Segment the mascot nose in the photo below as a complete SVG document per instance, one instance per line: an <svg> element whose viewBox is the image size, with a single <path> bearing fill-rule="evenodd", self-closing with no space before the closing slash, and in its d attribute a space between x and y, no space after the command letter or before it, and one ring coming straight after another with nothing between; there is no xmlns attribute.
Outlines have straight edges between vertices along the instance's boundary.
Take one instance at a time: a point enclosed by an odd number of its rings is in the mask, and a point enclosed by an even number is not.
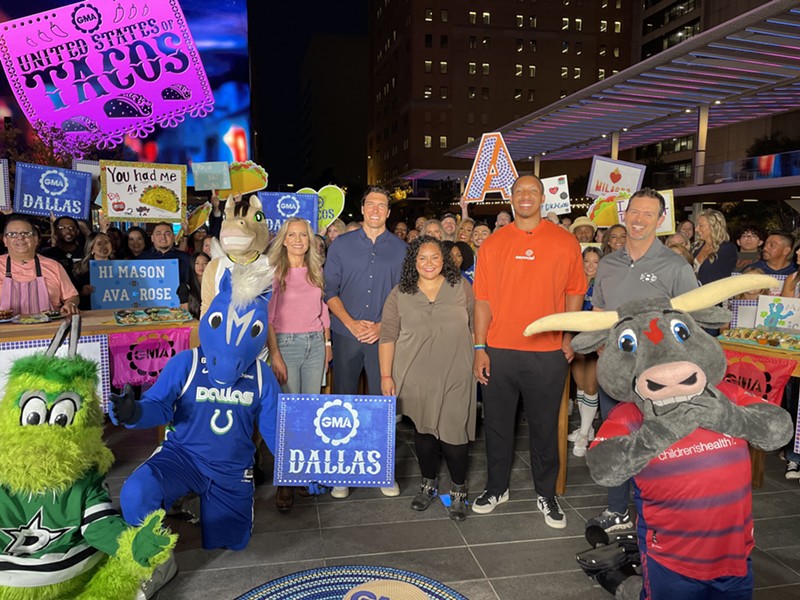
<svg viewBox="0 0 800 600"><path fill-rule="evenodd" d="M681 361L654 366L642 372L637 379L636 390L643 398L655 400L678 397L689 397L699 394L704 389L707 382L704 372L697 364L686 361Z"/></svg>

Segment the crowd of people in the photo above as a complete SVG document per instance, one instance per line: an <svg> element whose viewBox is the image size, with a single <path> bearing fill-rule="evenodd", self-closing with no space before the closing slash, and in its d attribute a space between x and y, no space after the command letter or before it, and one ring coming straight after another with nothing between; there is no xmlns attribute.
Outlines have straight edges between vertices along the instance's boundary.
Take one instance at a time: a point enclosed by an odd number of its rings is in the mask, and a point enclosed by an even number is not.
<svg viewBox="0 0 800 600"><path fill-rule="evenodd" d="M369 394L397 396L399 413L412 421L421 482L410 508L424 511L439 493L439 459L443 457L449 474L450 516L457 521L467 517L467 459L482 400L487 460L487 486L471 503L472 513L486 514L508 499L519 398L528 417L530 464L539 507L548 526L563 529L567 521L554 490L559 466L557 424L562 392L571 365L580 426L568 436L575 456L584 456L594 436L597 414L604 418L617 402L597 385L597 355L574 355L568 333L546 333L527 338L521 334L527 324L550 313L583 310L613 310L631 299L659 296L671 297L742 271L788 276L782 294L800 297L794 236L784 231L765 232L756 224L743 225L732 242L723 213L708 208L661 241L656 234L666 211L663 196L650 189L640 190L631 196L624 224L602 229L583 215L574 219L541 214L542 183L528 174L515 181L511 195L512 214L502 210L493 226L470 217L464 202L460 213L391 224L390 194L380 187L369 187L361 202L362 222L334 221L318 236L305 219L288 219L272 241L266 257L274 272L268 341L270 365L284 393L318 393L331 364L334 394L356 394L363 370ZM200 313L202 281L222 219L219 199L213 198L210 222L178 240L172 223L155 223L150 232L136 225L123 232L106 221L96 231L70 217L51 218L48 242L30 217L13 214L5 218L4 231L6 277L0 283L0 309L25 314L55 310L65 315L91 309L90 261L177 259L180 273L179 300L196 317ZM607 509L589 522L608 531L630 527L628 484L609 490ZM295 491L280 487L276 496L278 510L289 511ZM800 479L800 456L788 454L787 477ZM348 497L349 488L337 487L330 492L336 498ZM397 483L381 489L388 496L399 494Z"/></svg>

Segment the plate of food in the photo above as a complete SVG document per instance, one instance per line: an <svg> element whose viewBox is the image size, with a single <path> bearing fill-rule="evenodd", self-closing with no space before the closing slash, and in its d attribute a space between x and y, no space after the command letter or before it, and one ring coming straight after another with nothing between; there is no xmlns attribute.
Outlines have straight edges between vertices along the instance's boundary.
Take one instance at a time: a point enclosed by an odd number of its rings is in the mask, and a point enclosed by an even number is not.
<svg viewBox="0 0 800 600"><path fill-rule="evenodd" d="M64 314L63 316L60 311L55 310L51 310L49 311L43 311L43 313L41 313L45 315L51 320L55 320L59 319L64 318Z"/></svg>
<svg viewBox="0 0 800 600"><path fill-rule="evenodd" d="M13 311L9 310L0 310L0 323L4 323L11 322L13 318Z"/></svg>
<svg viewBox="0 0 800 600"><path fill-rule="evenodd" d="M151 308L118 310L114 314L115 321L119 325L125 326L147 324L174 323L190 321L193 319L192 315L187 311L180 308L156 307L149 307Z"/></svg>
<svg viewBox="0 0 800 600"><path fill-rule="evenodd" d="M19 324L36 324L47 323L51 320L46 314L42 313L35 314L31 314L27 315L22 314L14 316L11 322Z"/></svg>

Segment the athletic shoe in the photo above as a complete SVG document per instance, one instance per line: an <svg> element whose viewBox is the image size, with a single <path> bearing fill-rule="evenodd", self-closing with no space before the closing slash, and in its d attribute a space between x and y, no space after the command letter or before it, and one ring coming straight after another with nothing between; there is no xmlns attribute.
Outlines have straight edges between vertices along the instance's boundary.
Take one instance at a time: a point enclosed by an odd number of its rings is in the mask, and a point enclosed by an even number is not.
<svg viewBox="0 0 800 600"><path fill-rule="evenodd" d="M557 529L562 529L566 527L566 518L560 506L556 497L548 498L542 496L538 496L537 503L538 508L545 515L545 522L549 527Z"/></svg>
<svg viewBox="0 0 800 600"><path fill-rule="evenodd" d="M630 518L629 512L617 513L606 509L600 514L594 517L587 522L586 527L599 527L606 532L618 531L628 529L632 529L634 525Z"/></svg>
<svg viewBox="0 0 800 600"><path fill-rule="evenodd" d="M333 498L342 499L349 497L349 487L334 486L331 491L331 495Z"/></svg>
<svg viewBox="0 0 800 600"><path fill-rule="evenodd" d="M389 497L395 497L400 495L400 488L397 482L395 481L392 486L386 487L381 487L380 490L383 495Z"/></svg>
<svg viewBox="0 0 800 600"><path fill-rule="evenodd" d="M589 442L587 436L581 435L579 434L575 441L573 452L574 456L579 457L583 457L586 455Z"/></svg>
<svg viewBox="0 0 800 600"><path fill-rule="evenodd" d="M787 461L785 473L785 478L789 480L796 480L800 479L800 464L794 461Z"/></svg>
<svg viewBox="0 0 800 600"><path fill-rule="evenodd" d="M580 427L571 433L567 437L567 441L574 443L580 434ZM593 428L590 428L588 436L588 441L593 441L595 437L595 432Z"/></svg>
<svg viewBox="0 0 800 600"><path fill-rule="evenodd" d="M492 512L497 505L507 502L509 499L509 491L507 490L498 496L489 494L486 490L473 502L472 507L473 512L480 514L487 514Z"/></svg>

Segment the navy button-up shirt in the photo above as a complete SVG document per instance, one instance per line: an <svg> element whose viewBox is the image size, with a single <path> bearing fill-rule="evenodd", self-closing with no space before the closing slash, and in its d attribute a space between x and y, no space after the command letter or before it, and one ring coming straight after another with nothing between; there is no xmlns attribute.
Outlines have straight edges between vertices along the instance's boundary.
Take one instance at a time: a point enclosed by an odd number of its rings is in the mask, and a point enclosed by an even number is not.
<svg viewBox="0 0 800 600"><path fill-rule="evenodd" d="M325 286L325 301L338 296L353 319L380 322L384 303L391 289L398 284L401 276L403 263L408 245L387 230L378 236L374 244L361 229L338 236L329 248L324 268ZM341 321L331 311L331 328L336 334L354 337Z"/></svg>

